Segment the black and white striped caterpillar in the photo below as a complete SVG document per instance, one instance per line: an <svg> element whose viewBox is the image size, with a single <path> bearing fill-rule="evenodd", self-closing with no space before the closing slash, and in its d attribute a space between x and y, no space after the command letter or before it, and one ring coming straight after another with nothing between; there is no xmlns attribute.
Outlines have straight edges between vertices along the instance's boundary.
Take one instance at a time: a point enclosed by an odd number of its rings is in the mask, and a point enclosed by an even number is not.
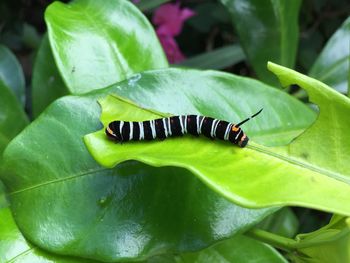
<svg viewBox="0 0 350 263"><path fill-rule="evenodd" d="M240 127L244 123L258 115L262 110L262 109L250 117L237 124L230 123L226 121L198 115L183 115L144 121L140 122L122 121L112 121L107 127L105 131L109 138L116 141L122 142L134 140L134 141L143 140L152 140L156 138L163 139L172 136L181 136L188 133L197 136L201 134L212 139L216 138L227 141L245 148L249 139Z"/></svg>

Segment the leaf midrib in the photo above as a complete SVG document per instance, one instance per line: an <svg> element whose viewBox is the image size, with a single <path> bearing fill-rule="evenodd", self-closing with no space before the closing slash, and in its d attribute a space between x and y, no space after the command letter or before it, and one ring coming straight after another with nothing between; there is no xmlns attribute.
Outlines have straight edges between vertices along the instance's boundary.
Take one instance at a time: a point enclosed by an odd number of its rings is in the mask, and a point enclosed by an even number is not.
<svg viewBox="0 0 350 263"><path fill-rule="evenodd" d="M34 189L51 184L63 182L81 177L83 176L92 174L97 172L101 172L107 169L108 168L100 168L98 169L94 169L90 171L86 171L79 174L77 174L70 176L53 180L42 183L25 188L11 192L8 193L8 195L12 195L17 194Z"/></svg>
<svg viewBox="0 0 350 263"><path fill-rule="evenodd" d="M310 170L312 171L334 179L350 185L350 178L345 177L335 172L328 170L325 169L315 165L299 161L299 160L271 151L265 148L260 147L256 145L251 145L251 144L246 147L248 148L273 157L300 167L306 169Z"/></svg>
<svg viewBox="0 0 350 263"><path fill-rule="evenodd" d="M350 186L350 179L345 177L340 174L327 170L315 165L306 163L283 155L269 150L267 148L263 148L256 145L248 144L247 148L251 149L263 154L273 157L300 167L306 169L310 170L315 172L342 182ZM106 170L107 168L98 168L100 169L95 169L70 176L49 181L18 190L9 193L9 195L19 194L20 193L38 188L51 184L63 182L81 177ZM193 172L193 170L186 165L181 166ZM175 166L180 166L182 165L175 164ZM138 160L142 161L142 158ZM147 160L146 163L150 163ZM118 164L124 161L119 162Z"/></svg>
<svg viewBox="0 0 350 263"><path fill-rule="evenodd" d="M25 256L35 249L37 247L32 246L34 247L31 247L24 251L12 258L7 261L7 263L11 263L23 256Z"/></svg>
<svg viewBox="0 0 350 263"><path fill-rule="evenodd" d="M282 131L278 132L266 133L260 133L256 135L253 134L252 137L256 139L257 138L270 138L283 137L295 134L299 134L307 129L307 127L302 127L304 128L299 128L287 130Z"/></svg>

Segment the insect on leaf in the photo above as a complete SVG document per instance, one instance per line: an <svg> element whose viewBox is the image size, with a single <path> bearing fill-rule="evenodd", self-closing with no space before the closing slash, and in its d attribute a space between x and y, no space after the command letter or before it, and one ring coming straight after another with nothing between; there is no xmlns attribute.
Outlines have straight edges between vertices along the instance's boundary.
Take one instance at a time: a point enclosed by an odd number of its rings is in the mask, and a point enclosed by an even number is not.
<svg viewBox="0 0 350 263"><path fill-rule="evenodd" d="M348 125L345 119L350 109L349 100L323 84L296 72L270 63L269 68L275 71L285 85L295 81L310 92L310 98L321 107L321 114L315 124L296 140L285 147L266 147L252 143L245 149L241 149L226 142L212 141L202 138L195 138L188 136L181 138L170 138L163 141L143 142L132 142L120 144L116 144L108 140L103 129L95 133L85 136L85 142L90 152L98 162L107 167L112 167L126 160L136 160L154 166L175 166L187 169L199 178L211 188L233 202L246 207L261 207L281 205L293 205L302 206L349 215L350 210L346 203L350 200L349 160L348 145L349 140L344 132L344 126ZM138 121L156 118L160 116L124 102L115 96L109 96L100 101L102 108L102 121L105 127L112 119ZM333 126L336 140L329 140L329 127L325 125L340 112ZM316 142L312 137L323 142L328 140L323 146ZM334 105L329 103L330 98L339 101ZM256 119L264 118L262 115Z"/></svg>

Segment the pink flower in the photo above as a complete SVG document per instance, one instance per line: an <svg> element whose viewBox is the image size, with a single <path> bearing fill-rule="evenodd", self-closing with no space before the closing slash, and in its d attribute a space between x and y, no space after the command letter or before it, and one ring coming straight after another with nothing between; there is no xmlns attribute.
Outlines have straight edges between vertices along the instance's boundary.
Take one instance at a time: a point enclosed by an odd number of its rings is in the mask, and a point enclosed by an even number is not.
<svg viewBox="0 0 350 263"><path fill-rule="evenodd" d="M183 61L185 58L185 57L180 50L174 38L171 36L163 34L158 34L158 37L168 59L171 64L172 64Z"/></svg>
<svg viewBox="0 0 350 263"><path fill-rule="evenodd" d="M170 63L181 62L185 58L178 46L173 36L179 35L182 29L184 21L196 14L193 11L187 8L181 9L179 3L174 4L170 3L169 4L165 4L159 7L154 13L153 19L153 23L157 26L156 32L167 56Z"/></svg>
<svg viewBox="0 0 350 263"><path fill-rule="evenodd" d="M188 8L180 9L179 2L174 4L170 3L169 4L165 4L159 7L154 13L153 19L153 23L158 26L160 33L169 35L173 36L177 36L181 32L184 21L196 14Z"/></svg>

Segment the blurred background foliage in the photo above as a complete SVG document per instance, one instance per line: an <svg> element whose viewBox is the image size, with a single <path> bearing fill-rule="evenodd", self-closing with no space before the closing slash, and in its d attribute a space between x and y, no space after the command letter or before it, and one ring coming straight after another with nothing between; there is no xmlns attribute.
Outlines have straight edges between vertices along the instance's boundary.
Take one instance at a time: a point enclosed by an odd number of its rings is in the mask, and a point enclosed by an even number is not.
<svg viewBox="0 0 350 263"><path fill-rule="evenodd" d="M185 22L181 32L175 38L180 49L186 59L179 63L188 66L201 64L203 68L219 69L243 76L257 77L245 58L244 54L237 44L239 39L232 24L229 12L220 1L212 0L184 0L175 2L180 4L181 8L188 8L196 13ZM36 0L27 0L17 1L3 0L0 4L0 43L12 50L22 65L27 85L30 86L34 58L42 37L46 30L44 19L44 12L47 6L54 1ZM299 17L299 43L295 66L296 70L303 73L308 72L327 41L346 19L350 10L350 3L346 0L311 0L302 2ZM151 22L154 13L158 6L171 1L167 0L135 0L134 2L147 16ZM30 96L29 87L27 87L26 111L31 115ZM212 56L207 57L212 52Z"/></svg>
<svg viewBox="0 0 350 263"><path fill-rule="evenodd" d="M211 0L184 0L175 2L182 7L192 10L195 14L186 20L180 33L174 37L184 57L183 61L175 62L188 66L201 64L203 68L219 69L239 75L257 78L243 52L237 44L239 39L232 24L229 12L219 1ZM35 56L42 38L46 31L44 19L44 12L47 6L54 1L36 0L26 0L18 1L2 0L0 4L0 43L9 48L16 56L23 68L26 86L26 112L32 117L31 96L31 81ZM299 17L299 41L295 67L297 71L304 73L308 72L328 40L347 18L350 10L350 2L346 0L310 0L302 2ZM299 233L312 231L326 224L329 220L330 214L300 208L293 208L299 220ZM154 13L158 6L171 1L163 0L142 0L133 1L146 15L152 21ZM291 93L296 92L298 88L290 89Z"/></svg>

